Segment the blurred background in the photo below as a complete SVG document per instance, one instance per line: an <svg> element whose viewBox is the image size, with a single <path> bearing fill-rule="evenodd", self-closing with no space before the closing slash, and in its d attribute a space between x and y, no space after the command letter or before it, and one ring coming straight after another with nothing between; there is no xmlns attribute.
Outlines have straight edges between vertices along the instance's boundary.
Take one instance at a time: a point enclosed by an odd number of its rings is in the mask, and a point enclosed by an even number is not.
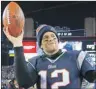
<svg viewBox="0 0 96 89"><path fill-rule="evenodd" d="M24 54L26 58L26 62L30 57L32 57L39 54L41 55L42 53L41 49L39 48L38 47L36 39L36 31L35 31L38 26L42 24L46 24L51 25L55 28L57 32L60 37L60 48L65 50L83 50L89 52L90 56L91 56L94 63L96 62L95 57L96 59L96 39L95 41L96 33L96 1L15 1L19 4L23 11L25 16L24 38L23 41L24 50ZM12 44L10 43L4 34L2 30L3 30L2 17L3 12L7 4L11 2L9 1L1 1L1 69L2 77L1 75L2 80L1 81L3 87L3 84L7 84L8 85L10 79L11 80L15 77L15 73L14 66L15 68L14 61L14 52ZM84 87L88 85L89 86L86 82L84 85ZM94 86L92 85L91 85L92 87ZM7 83L6 82L7 80Z"/></svg>

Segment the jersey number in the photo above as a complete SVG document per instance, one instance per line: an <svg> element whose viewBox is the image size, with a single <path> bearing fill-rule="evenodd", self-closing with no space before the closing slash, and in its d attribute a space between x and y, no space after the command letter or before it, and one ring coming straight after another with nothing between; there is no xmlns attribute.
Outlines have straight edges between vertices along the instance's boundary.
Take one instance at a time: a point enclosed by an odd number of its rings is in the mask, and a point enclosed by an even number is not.
<svg viewBox="0 0 96 89"><path fill-rule="evenodd" d="M51 89L58 89L60 85L61 86L65 86L69 84L70 83L69 78L69 73L66 69L62 69L60 70L54 70L51 74L51 78L58 78L58 74L61 73L62 75L62 81L56 82L51 85ZM41 89L47 89L47 71L43 70L44 71L40 71L39 74L41 77Z"/></svg>

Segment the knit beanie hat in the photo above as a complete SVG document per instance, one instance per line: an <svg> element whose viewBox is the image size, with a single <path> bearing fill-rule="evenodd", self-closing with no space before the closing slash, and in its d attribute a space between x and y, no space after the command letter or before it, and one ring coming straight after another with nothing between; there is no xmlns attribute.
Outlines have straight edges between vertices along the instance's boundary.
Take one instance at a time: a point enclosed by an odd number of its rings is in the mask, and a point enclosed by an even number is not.
<svg viewBox="0 0 96 89"><path fill-rule="evenodd" d="M44 25L40 25L36 30L37 41L40 48L41 44L42 38L45 33L47 32L51 32L55 33L56 36L59 42L59 38L55 29L55 28L49 25L43 24Z"/></svg>

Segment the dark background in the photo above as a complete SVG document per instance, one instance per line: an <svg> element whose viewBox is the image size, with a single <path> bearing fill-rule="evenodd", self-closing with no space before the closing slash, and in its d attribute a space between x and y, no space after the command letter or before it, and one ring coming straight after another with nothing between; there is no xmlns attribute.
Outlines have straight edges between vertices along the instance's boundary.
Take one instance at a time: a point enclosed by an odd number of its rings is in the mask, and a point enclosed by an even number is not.
<svg viewBox="0 0 96 89"><path fill-rule="evenodd" d="M33 18L35 27L37 23L38 24L48 24L54 26L59 26L61 27L66 26L73 30L78 29L84 29L84 18L89 17L95 17L96 19L96 2L94 1L76 1L78 2L74 1L17 1L17 2L20 6L22 9L24 13L26 18L30 18L29 17ZM12 45L6 38L3 33L2 29L3 25L1 23L1 48L2 46L1 51L2 51L1 54L1 58L2 58L1 62L2 64L0 65L11 65L13 64L13 60L11 60L15 58L14 57L10 57L9 59L9 56L8 51L11 49L13 49ZM4 9L6 6L10 1L1 1L1 19L2 21L2 16ZM76 39L77 40L81 40L79 39L74 38L70 40Z"/></svg>
<svg viewBox="0 0 96 89"><path fill-rule="evenodd" d="M72 29L80 29L82 28L83 30L84 26L84 18L89 17L96 17L96 1L76 1L78 2L74 1L17 1L17 2L23 10L26 18L28 17L32 17L36 23L37 21L39 25L40 24L49 24L53 26L67 26L71 28ZM1 4L1 16L2 14L2 13L4 9L9 2L10 1L2 1Z"/></svg>

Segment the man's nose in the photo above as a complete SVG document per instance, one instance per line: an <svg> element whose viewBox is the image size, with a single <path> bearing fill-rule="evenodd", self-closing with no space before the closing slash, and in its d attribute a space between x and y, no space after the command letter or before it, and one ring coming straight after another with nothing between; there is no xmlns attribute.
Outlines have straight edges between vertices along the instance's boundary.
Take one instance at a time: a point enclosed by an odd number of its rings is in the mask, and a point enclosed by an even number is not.
<svg viewBox="0 0 96 89"><path fill-rule="evenodd" d="M54 39L51 37L50 36L48 40L51 41Z"/></svg>

